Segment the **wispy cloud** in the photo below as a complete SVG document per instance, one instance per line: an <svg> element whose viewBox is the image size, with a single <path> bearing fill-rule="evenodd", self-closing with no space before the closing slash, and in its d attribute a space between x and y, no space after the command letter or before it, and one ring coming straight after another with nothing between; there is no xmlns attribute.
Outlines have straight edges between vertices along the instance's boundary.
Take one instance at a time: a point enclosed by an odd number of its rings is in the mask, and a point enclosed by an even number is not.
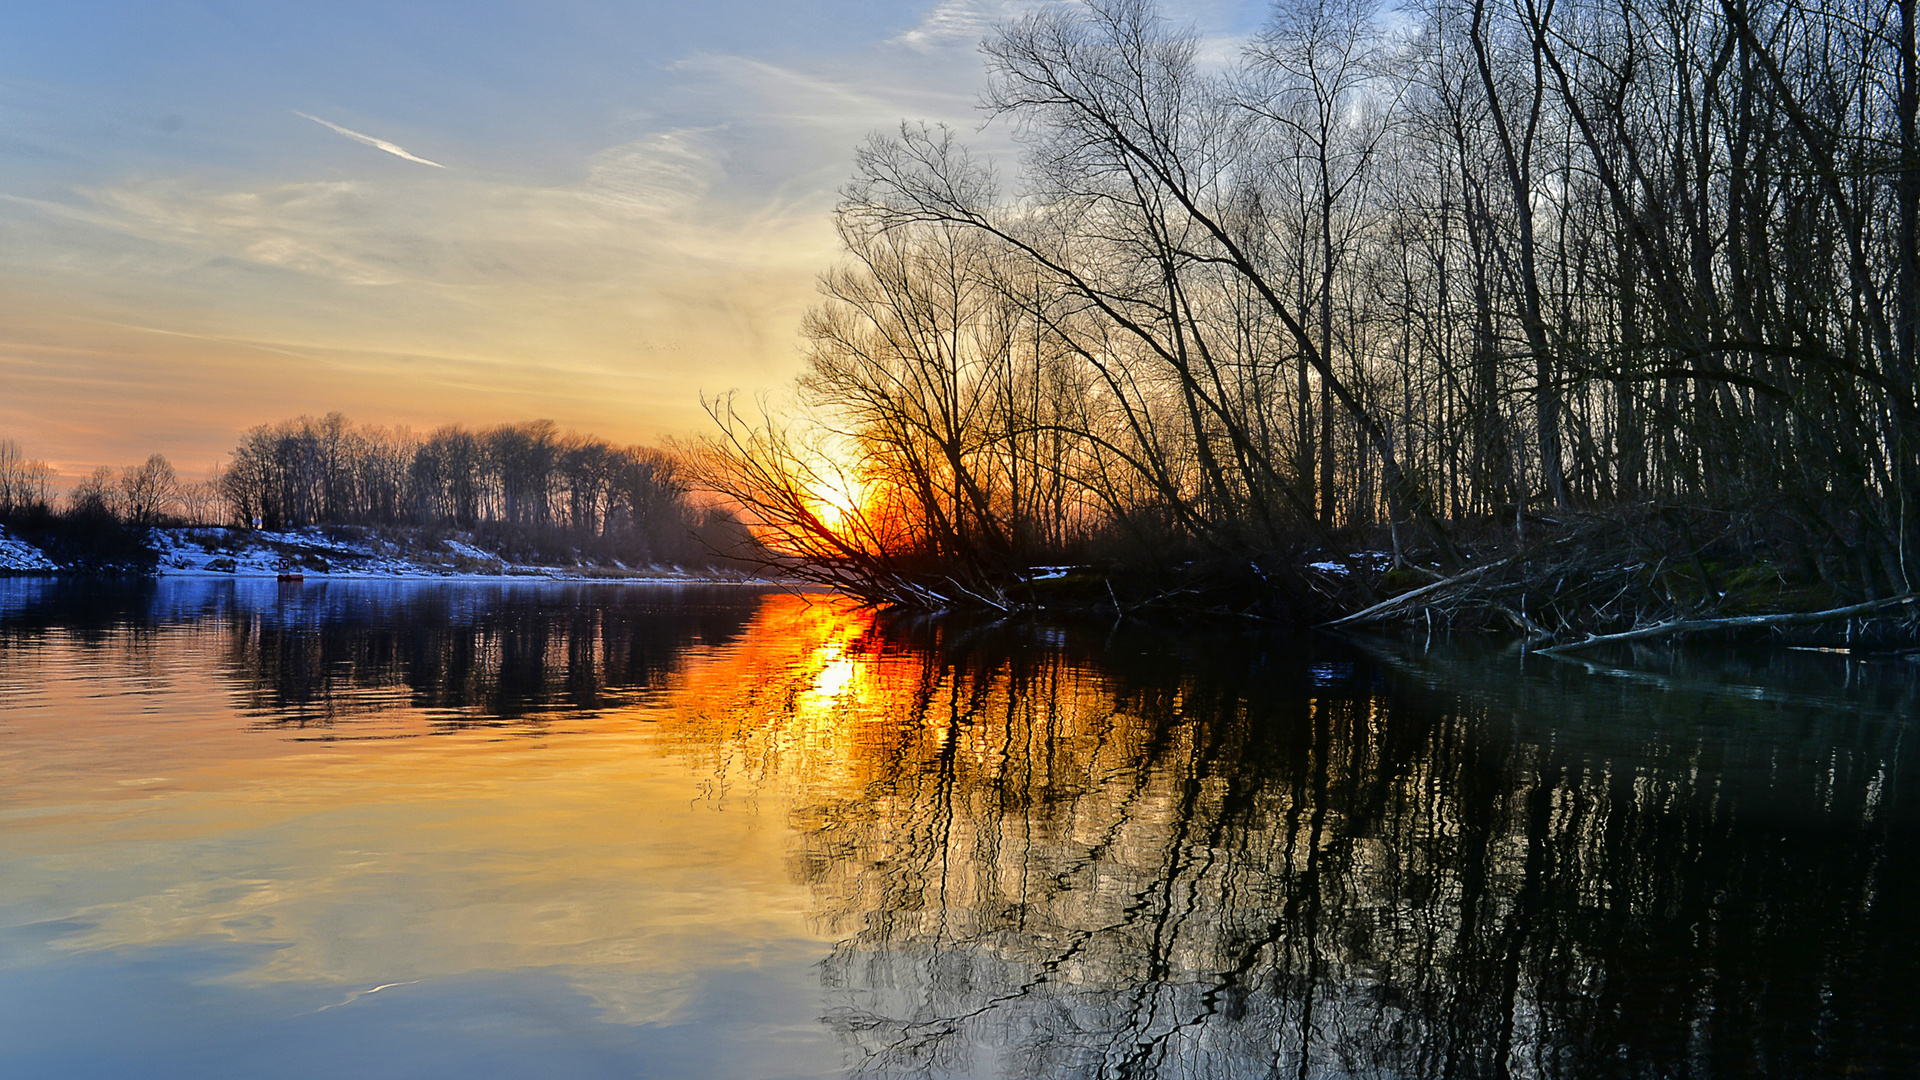
<svg viewBox="0 0 1920 1080"><path fill-rule="evenodd" d="M1055 5L1017 0L940 0L924 13L919 25L895 38L897 43L922 52L943 48L971 48L987 37L996 25L1012 21L1030 9Z"/></svg>
<svg viewBox="0 0 1920 1080"><path fill-rule="evenodd" d="M29 336L16 316L0 328L0 429L80 475L98 461L140 460L157 445L188 465L217 456L247 424L322 407L383 424L489 423L533 414L628 442L705 427L698 391L784 384L801 364L797 330L816 296L815 275L839 256L831 213L860 139L910 116L971 126L978 61L967 37L1018 11L999 0L968 0L978 12L952 6L930 22L954 43L929 51L870 41L818 60L699 50L665 63L617 118L549 143L514 131L499 153L481 147L428 175L353 157L315 170L308 131L272 118L240 143L261 156L259 175L184 167L127 168L58 187L7 174L0 188L0 292L37 315ZM155 444L155 401L180 402L197 435ZM295 116L416 164L439 166L408 149L294 109ZM378 127L379 105L368 103L348 117ZM973 137L997 145L1011 140L997 128Z"/></svg>
<svg viewBox="0 0 1920 1080"><path fill-rule="evenodd" d="M993 35L1001 25L1012 23L1030 12L1046 10L1074 10L1081 6L1074 0L936 0L923 14L917 26L894 37L892 42L925 55L945 51L969 51ZM1247 35L1254 29L1257 11L1265 5L1249 5L1240 0L1161 0L1156 7L1171 28L1192 27L1200 32L1204 57L1215 63L1236 57Z"/></svg>
<svg viewBox="0 0 1920 1080"><path fill-rule="evenodd" d="M360 133L306 113L296 111L296 114L320 124L340 134L362 143L384 151L409 161L438 168L446 169L444 165L415 155L395 143Z"/></svg>

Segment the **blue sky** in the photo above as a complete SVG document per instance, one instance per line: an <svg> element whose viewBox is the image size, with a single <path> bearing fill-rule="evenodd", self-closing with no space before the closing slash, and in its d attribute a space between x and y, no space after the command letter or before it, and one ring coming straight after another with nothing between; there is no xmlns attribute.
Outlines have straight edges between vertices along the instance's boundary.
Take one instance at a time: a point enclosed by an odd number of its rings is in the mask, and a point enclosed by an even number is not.
<svg viewBox="0 0 1920 1080"><path fill-rule="evenodd" d="M211 465L249 424L337 408L362 421L419 427L540 417L628 442L699 430L699 392L776 389L799 367L797 324L835 250L828 215L859 138L908 118L978 125L979 38L1026 5L998 0L673 3L567 0L543 3L72 3L16 5L0 43L0 386L0 432L70 477L162 450L189 472ZM1198 0L1168 7L1170 16L1223 39L1249 31L1265 5ZM974 136L1004 150L1004 132Z"/></svg>

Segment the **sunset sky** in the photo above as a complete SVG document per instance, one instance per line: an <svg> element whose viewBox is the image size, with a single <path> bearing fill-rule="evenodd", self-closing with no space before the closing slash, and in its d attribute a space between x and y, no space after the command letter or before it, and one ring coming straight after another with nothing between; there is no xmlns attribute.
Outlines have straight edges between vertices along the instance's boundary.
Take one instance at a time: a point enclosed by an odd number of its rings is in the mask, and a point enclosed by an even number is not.
<svg viewBox="0 0 1920 1080"><path fill-rule="evenodd" d="M358 421L426 429L452 420L477 425L539 417L624 442L700 430L699 393L781 388L798 366L797 324L836 248L828 215L860 138L906 119L955 122L981 144L1007 146L1004 130L979 132L980 38L1028 4L975 0L895 4L861 0L335 2L299 4L77 1L14 6L0 51L0 432L68 479L161 450L192 475L221 458L245 426L336 409ZM1248 31L1265 5L1202 0L1166 9L1220 42Z"/></svg>

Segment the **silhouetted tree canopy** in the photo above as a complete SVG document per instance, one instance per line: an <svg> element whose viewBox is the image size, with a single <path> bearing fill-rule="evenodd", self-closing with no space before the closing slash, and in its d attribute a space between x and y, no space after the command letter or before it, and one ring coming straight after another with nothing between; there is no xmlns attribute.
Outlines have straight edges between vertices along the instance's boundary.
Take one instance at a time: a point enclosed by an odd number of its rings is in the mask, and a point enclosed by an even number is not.
<svg viewBox="0 0 1920 1080"><path fill-rule="evenodd" d="M864 558L987 595L1015 568L1119 550L1258 568L1304 550L1343 551L1367 537L1444 569L1529 543L1572 516L1666 523L1634 593L1682 609L1720 604L1713 563L1729 559L1842 600L1909 594L1920 545L1920 418L1915 349L1920 316L1920 76L1913 0L1890 5L1492 0L1424 0L1391 19L1362 0L1284 0L1239 55L1216 59L1146 0L1095 0L1040 9L998 29L986 43L985 112L1019 141L1018 168L974 157L952 131L909 123L862 146L837 216L847 258L822 278L822 302L808 319L809 367L796 388L807 416L768 426L735 413L701 475L745 505L784 485L803 495L810 482L769 451L779 431L827 432L825 455L861 481L872 522L824 539L791 498L758 507L822 560L850 533ZM1667 561L1692 567L1687 600L1660 579ZM1626 616L1584 596L1577 601L1599 622Z"/></svg>

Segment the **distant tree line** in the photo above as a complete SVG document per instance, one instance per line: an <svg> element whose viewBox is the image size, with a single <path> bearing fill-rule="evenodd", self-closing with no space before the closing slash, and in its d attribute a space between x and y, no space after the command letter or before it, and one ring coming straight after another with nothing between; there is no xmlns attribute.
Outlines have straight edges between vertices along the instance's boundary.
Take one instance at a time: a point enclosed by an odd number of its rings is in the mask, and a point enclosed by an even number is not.
<svg viewBox="0 0 1920 1080"><path fill-rule="evenodd" d="M1713 539L1854 597L1911 591L1920 555L1920 80L1915 1L1811 4L1782 0L1416 0L1388 26L1372 0L1278 0L1264 29L1231 59L1206 59L1197 34L1168 24L1148 0L1092 0L1042 9L1000 28L987 43L987 115L1011 128L1023 151L1013 182L944 129L910 125L863 145L837 217L848 258L824 277L799 396L813 423L768 420L713 402L722 431L701 463L702 477L760 518L798 556L983 582L1005 567L1076 558L1105 544L1234 563L1377 530L1459 567L1464 543L1498 527L1524 541L1531 520L1634 505L1711 512ZM817 490L827 472L852 476L867 493L852 527L822 515Z"/></svg>
<svg viewBox="0 0 1920 1080"><path fill-rule="evenodd" d="M276 529L323 525L408 526L479 531L526 541L552 541L637 559L689 559L703 553L695 533L725 526L690 502L675 458L664 451L638 446L620 447L593 436L562 432L551 421L539 420L476 430L449 424L420 439L407 431L354 425L338 412L318 418L305 416L248 430L218 478L218 488L234 523Z"/></svg>
<svg viewBox="0 0 1920 1080"><path fill-rule="evenodd" d="M166 455L154 452L142 464L120 468L101 465L67 491L64 501L56 498L53 487L54 470L45 461L27 457L14 439L0 439L0 521L61 514L69 517L113 520L142 528L169 523L208 523L218 517L219 489L214 481L184 482Z"/></svg>
<svg viewBox="0 0 1920 1080"><path fill-rule="evenodd" d="M69 514L90 518L113 518L135 527L150 527L181 519L190 507L203 510L210 486L202 484L183 484L171 462L162 454L152 453L143 464L116 469L103 465L69 490L67 500Z"/></svg>
<svg viewBox="0 0 1920 1080"><path fill-rule="evenodd" d="M212 492L212 484L182 484L169 461L157 452L139 465L118 469L102 465L57 500L53 488L54 470L44 461L27 457L13 439L0 440L0 525L40 548L58 564L69 568L119 572L149 570L156 559L144 536L148 527L177 521L180 509L204 504Z"/></svg>
<svg viewBox="0 0 1920 1080"><path fill-rule="evenodd" d="M24 456L12 440L0 442L0 520L144 528L160 525L213 525L280 530L320 526L419 528L477 533L516 552L546 556L572 551L637 561L701 560L712 548L740 546L739 528L728 513L694 504L676 458L666 451L637 446L618 446L593 436L561 431L552 421L540 420L476 430L450 424L420 438L405 430L354 424L338 412L253 427L205 482L183 482L166 456L156 453L139 465L116 469L104 465L73 486L58 506L51 493L51 468Z"/></svg>

